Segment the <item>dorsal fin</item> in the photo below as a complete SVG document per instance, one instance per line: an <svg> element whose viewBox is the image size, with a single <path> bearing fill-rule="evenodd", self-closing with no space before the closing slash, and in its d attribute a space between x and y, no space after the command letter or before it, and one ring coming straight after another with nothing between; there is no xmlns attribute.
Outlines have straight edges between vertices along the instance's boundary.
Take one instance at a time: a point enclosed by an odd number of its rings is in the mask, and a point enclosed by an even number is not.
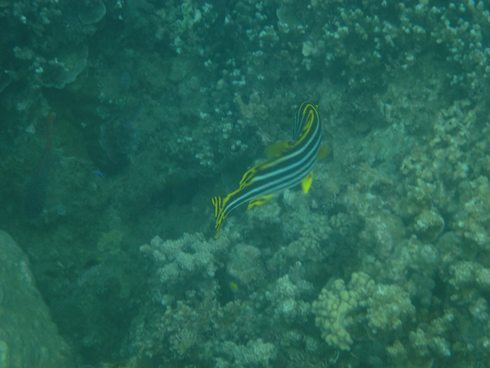
<svg viewBox="0 0 490 368"><path fill-rule="evenodd" d="M290 149L291 145L291 143L287 141L280 141L266 147L265 152L267 158L275 158L285 154L283 153Z"/></svg>

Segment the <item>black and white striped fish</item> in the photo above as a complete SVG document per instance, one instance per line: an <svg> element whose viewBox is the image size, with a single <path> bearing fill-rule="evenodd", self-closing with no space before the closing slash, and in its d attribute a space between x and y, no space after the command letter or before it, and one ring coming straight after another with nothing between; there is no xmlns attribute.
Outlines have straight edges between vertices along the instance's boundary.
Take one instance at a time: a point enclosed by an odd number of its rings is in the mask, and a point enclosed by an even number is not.
<svg viewBox="0 0 490 368"><path fill-rule="evenodd" d="M310 103L303 103L298 110L293 131L293 138L291 142L280 143L274 146L274 153L273 157L248 169L242 177L238 188L223 197L213 197L212 201L215 211L215 236L218 237L223 223L227 216L236 208L248 202L248 208L263 204L275 194L300 184L305 193L309 191L312 181L312 170L319 155L322 139L321 124L317 106Z"/></svg>

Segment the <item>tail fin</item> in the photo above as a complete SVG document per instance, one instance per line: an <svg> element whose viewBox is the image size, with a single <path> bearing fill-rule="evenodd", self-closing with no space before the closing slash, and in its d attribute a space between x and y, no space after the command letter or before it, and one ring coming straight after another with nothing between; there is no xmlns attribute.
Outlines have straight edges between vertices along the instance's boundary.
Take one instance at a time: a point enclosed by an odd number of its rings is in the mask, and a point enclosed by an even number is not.
<svg viewBox="0 0 490 368"><path fill-rule="evenodd" d="M211 201L214 207L215 213L214 218L215 216L215 240L219 237L221 226L224 219L224 217L222 213L223 211L223 201L222 197L216 196L211 199Z"/></svg>
<svg viewBox="0 0 490 368"><path fill-rule="evenodd" d="M211 199L215 212L215 218L216 220L222 207L222 198L218 196L216 196Z"/></svg>

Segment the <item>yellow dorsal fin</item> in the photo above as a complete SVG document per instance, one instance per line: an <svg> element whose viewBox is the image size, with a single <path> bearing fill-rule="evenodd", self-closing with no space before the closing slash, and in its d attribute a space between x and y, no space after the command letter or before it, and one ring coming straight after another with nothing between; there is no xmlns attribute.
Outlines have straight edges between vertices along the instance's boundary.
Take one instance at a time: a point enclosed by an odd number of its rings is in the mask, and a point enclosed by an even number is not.
<svg viewBox="0 0 490 368"><path fill-rule="evenodd" d="M330 152L330 150L328 146L324 144L322 146L321 144L318 154L318 159L322 159L327 157Z"/></svg>
<svg viewBox="0 0 490 368"><path fill-rule="evenodd" d="M301 186L302 190L304 193L308 193L311 187L313 179L313 177L312 173L309 173L301 182Z"/></svg>
<svg viewBox="0 0 490 368"><path fill-rule="evenodd" d="M265 195L260 197L259 197L252 200L248 203L247 208L248 209L259 206L267 202L274 197L272 196L274 195Z"/></svg>
<svg viewBox="0 0 490 368"><path fill-rule="evenodd" d="M267 158L273 158L281 156L283 153L289 149L291 145L290 142L286 141L279 141L266 147L265 152Z"/></svg>

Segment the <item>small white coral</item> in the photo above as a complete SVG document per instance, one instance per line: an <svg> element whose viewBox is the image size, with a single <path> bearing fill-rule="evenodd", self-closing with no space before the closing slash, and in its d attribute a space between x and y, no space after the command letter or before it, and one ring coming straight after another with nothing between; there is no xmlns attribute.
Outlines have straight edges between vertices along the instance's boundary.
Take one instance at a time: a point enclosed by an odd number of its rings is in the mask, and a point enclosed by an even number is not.
<svg viewBox="0 0 490 368"><path fill-rule="evenodd" d="M349 328L356 323L357 316L354 314L359 308L365 306L366 297L375 287L374 283L367 274L361 273L354 273L347 288L343 280L337 280L329 287L324 288L321 292L318 299L313 303L313 310L316 316L316 323L322 332L322 336L330 346L343 350L350 350L353 340L349 332Z"/></svg>
<svg viewBox="0 0 490 368"><path fill-rule="evenodd" d="M202 234L198 233L196 234L185 234L180 238L176 240L163 240L157 236L148 244L141 246L140 250L144 253L148 254L154 260L160 281L167 288L171 286L177 286L191 277L198 276L202 279L214 277L217 266L217 259L224 249L228 245L228 241L226 237L218 240L206 241Z"/></svg>
<svg viewBox="0 0 490 368"><path fill-rule="evenodd" d="M376 284L367 274L361 272L352 274L350 283L346 286L343 280L335 280L331 285L324 288L321 292L318 299L313 303L313 310L316 316L316 323L322 332L322 336L330 346L343 350L349 350L354 341L350 333L359 326L368 325L374 333L380 331L392 331L400 328L404 321L415 314L415 309L411 302L409 295L405 290L396 285Z"/></svg>

